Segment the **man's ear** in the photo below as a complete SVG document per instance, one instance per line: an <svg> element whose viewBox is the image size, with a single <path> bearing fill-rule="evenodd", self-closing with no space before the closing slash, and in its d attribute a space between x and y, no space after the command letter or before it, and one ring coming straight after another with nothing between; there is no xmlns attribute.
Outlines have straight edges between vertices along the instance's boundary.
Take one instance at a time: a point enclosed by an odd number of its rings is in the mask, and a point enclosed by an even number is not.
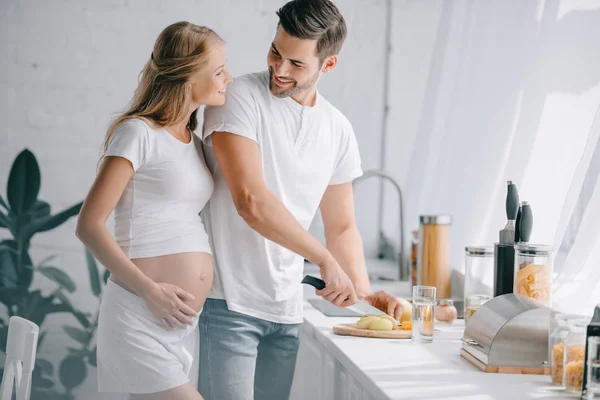
<svg viewBox="0 0 600 400"><path fill-rule="evenodd" d="M333 55L326 58L321 69L321 73L326 73L330 71L335 68L336 64L337 66L338 59L337 55Z"/></svg>

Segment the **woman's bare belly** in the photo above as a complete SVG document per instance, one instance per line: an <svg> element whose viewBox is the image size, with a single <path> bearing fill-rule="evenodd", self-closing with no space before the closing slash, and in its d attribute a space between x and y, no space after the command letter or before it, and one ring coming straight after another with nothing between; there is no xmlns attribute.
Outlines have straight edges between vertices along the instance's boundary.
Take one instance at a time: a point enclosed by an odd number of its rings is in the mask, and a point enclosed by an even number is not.
<svg viewBox="0 0 600 400"><path fill-rule="evenodd" d="M213 268L212 257L210 254L202 252L190 252L154 257L131 259L149 278L158 283L168 283L177 286L193 295L195 300L183 300L198 313L203 306L213 281ZM119 281L112 275L111 279L124 288L131 291L126 285Z"/></svg>

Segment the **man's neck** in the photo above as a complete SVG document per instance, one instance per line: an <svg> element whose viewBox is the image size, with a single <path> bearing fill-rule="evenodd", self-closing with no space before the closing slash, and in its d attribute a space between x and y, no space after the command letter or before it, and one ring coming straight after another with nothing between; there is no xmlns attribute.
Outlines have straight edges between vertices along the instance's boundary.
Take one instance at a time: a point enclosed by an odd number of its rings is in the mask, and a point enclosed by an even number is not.
<svg viewBox="0 0 600 400"><path fill-rule="evenodd" d="M292 96L292 99L298 103L304 106L312 107L315 105L316 101L316 88L312 88L308 89L301 92L297 94Z"/></svg>

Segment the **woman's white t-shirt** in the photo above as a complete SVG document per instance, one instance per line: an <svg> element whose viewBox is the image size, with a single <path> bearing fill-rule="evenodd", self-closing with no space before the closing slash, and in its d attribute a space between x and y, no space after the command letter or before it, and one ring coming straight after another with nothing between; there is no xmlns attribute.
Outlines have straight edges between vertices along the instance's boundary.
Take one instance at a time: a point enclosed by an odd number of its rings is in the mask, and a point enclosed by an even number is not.
<svg viewBox="0 0 600 400"><path fill-rule="evenodd" d="M190 143L180 141L163 129L154 129L142 120L136 118L127 120L118 126L109 142L106 156L118 156L130 160L135 172L128 183L115 209L115 237L122 250L131 258L140 258L187 252L211 252L207 235L200 213L212 194L214 186L212 176L205 163L200 140L192 132Z"/></svg>

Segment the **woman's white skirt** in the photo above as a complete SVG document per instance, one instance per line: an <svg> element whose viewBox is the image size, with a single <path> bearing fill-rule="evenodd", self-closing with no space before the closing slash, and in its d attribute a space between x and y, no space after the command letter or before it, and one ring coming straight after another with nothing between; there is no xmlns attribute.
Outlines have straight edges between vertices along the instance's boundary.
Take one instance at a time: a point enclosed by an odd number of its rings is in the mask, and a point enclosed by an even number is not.
<svg viewBox="0 0 600 400"><path fill-rule="evenodd" d="M166 330L148 308L142 299L109 279L102 296L97 333L97 366L98 386L99 392L145 393L156 393L174 388L190 381L189 375L195 357L188 351L191 335L197 335L198 314L192 317L193 325L182 328L176 327L171 331Z"/></svg>

